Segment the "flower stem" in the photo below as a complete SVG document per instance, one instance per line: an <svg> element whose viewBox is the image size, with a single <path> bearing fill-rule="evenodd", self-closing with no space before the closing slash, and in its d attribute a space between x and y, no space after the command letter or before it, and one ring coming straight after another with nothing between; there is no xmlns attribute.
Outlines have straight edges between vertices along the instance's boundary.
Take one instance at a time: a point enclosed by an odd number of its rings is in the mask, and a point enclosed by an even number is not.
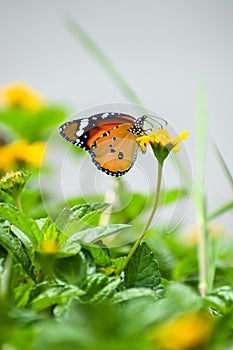
<svg viewBox="0 0 233 350"><path fill-rule="evenodd" d="M151 213L145 226L142 232L130 251L119 273L123 271L125 269L133 255L137 249L144 237L146 233L150 226L154 216L157 209L160 195L161 184L162 176L162 166L158 161L158 169L157 182L155 199L153 207Z"/></svg>
<svg viewBox="0 0 233 350"><path fill-rule="evenodd" d="M15 199L16 203L16 207L17 207L19 211L22 211L22 207L21 203L20 196L17 196Z"/></svg>

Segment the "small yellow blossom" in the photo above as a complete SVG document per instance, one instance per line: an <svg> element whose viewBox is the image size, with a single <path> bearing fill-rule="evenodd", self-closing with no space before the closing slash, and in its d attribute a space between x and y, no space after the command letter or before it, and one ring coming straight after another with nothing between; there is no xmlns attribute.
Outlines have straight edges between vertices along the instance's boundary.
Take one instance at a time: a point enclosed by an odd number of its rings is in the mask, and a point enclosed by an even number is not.
<svg viewBox="0 0 233 350"><path fill-rule="evenodd" d="M151 330L149 334L149 338L153 344L155 344L156 349L167 350L184 350L196 348L209 340L211 335L213 331L213 323L210 317L200 312L194 312L186 314L177 317L172 320L167 321Z"/></svg>
<svg viewBox="0 0 233 350"><path fill-rule="evenodd" d="M155 132L153 128L152 131L150 135L141 136L136 139L138 141L143 152L145 152L147 147L150 143L155 143L159 144L164 148L168 148L168 149L173 151L174 153L179 152L180 148L179 147L180 142L184 140L188 137L188 131L186 130L179 134L177 137L173 138L168 133L167 129L163 128L160 128Z"/></svg>
<svg viewBox="0 0 233 350"><path fill-rule="evenodd" d="M16 172L12 171L7 173L1 178L0 179L0 190L3 191L15 199L18 198L25 185L27 181L31 174L27 171L21 170Z"/></svg>
<svg viewBox="0 0 233 350"><path fill-rule="evenodd" d="M18 164L21 165L27 165L35 167L39 167L42 161L43 155L45 148L44 143L40 142L36 142L29 144L24 140L20 140L13 143L1 146L0 147L0 171L8 171L14 169L16 169Z"/></svg>
<svg viewBox="0 0 233 350"><path fill-rule="evenodd" d="M138 137L136 140L138 142L143 153L145 153L148 146L150 144L156 157L161 164L162 164L165 159L168 155L171 150L175 153L180 151L180 142L184 140L188 137L188 131L186 130L179 134L177 137L173 138L168 133L167 129L163 128L158 128L155 132L152 128L151 134Z"/></svg>
<svg viewBox="0 0 233 350"><path fill-rule="evenodd" d="M41 109L44 105L44 101L41 95L40 94L25 83L20 81L16 81L1 88L0 91L0 105L1 105L6 108L18 107L23 108L30 111L36 111Z"/></svg>
<svg viewBox="0 0 233 350"><path fill-rule="evenodd" d="M45 254L54 254L58 252L59 248L59 246L58 242L54 239L46 239L42 241L41 246L41 252L43 252Z"/></svg>
<svg viewBox="0 0 233 350"><path fill-rule="evenodd" d="M149 134L149 136L145 135L146 136L141 136L136 139L137 141L138 143L139 141L140 148L142 152L142 153L146 153L147 149L148 145L149 147L150 142L154 143L154 139L151 134L150 136Z"/></svg>
<svg viewBox="0 0 233 350"><path fill-rule="evenodd" d="M180 148L180 142L184 140L188 137L188 131L186 130L179 134L177 137L173 138L169 135L168 131L164 128L159 128L156 132L154 138L156 143L160 143L161 146L168 149L168 150L172 150L174 153L179 152Z"/></svg>

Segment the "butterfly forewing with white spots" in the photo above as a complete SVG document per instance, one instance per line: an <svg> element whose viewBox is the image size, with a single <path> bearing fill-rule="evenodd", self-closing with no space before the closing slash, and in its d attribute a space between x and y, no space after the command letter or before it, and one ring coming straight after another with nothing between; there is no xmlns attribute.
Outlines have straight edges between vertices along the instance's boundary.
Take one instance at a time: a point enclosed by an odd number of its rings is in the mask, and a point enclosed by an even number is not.
<svg viewBox="0 0 233 350"><path fill-rule="evenodd" d="M144 122L147 116L143 116L137 119L130 115L127 114L108 112L92 115L91 117L69 121L60 126L59 131L61 135L68 141L90 153L93 162L99 170L104 171L106 174L114 176L121 176L128 172L133 165L136 159L138 146L136 140L137 137L145 134L143 128Z"/></svg>

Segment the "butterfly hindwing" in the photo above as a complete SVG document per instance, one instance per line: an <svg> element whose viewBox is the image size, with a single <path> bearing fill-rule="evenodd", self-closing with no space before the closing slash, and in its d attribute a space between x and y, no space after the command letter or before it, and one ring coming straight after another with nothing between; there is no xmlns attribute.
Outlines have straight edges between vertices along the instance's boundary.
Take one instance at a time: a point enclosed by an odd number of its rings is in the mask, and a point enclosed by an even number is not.
<svg viewBox="0 0 233 350"><path fill-rule="evenodd" d="M100 136L94 143L90 151L91 156L93 161L97 168L105 172L106 174L114 176L121 176L125 174L133 165L136 158L138 145L137 147L136 138L137 136L129 132L131 125L126 123L121 125L117 126Z"/></svg>

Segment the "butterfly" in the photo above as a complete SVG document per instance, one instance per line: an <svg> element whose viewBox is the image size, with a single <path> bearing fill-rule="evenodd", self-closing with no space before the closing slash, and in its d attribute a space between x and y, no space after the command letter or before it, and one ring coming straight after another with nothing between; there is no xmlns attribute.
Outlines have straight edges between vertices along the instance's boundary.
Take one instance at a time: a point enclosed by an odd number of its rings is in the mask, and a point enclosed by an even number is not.
<svg viewBox="0 0 233 350"><path fill-rule="evenodd" d="M145 135L144 127L144 123L147 117L146 114L136 119L132 116L127 114L111 112L104 112L85 118L69 121L63 124L59 128L59 132L63 138L88 152L91 156L93 162L98 169L109 175L118 177L123 175L131 169L136 159L138 150L137 137Z"/></svg>

